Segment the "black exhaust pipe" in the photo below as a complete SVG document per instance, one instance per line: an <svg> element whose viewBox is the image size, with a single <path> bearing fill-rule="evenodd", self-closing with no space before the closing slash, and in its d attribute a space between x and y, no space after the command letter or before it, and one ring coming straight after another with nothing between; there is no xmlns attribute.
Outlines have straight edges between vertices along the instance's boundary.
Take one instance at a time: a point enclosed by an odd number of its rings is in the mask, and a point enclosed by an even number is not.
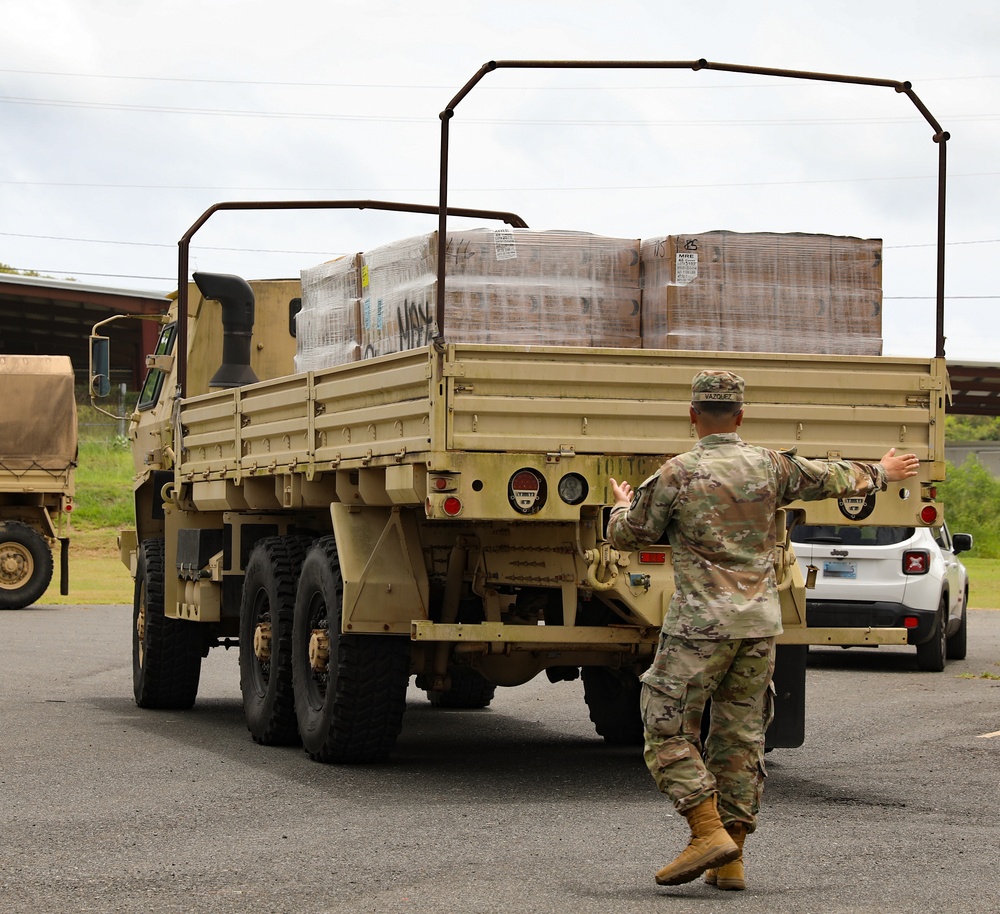
<svg viewBox="0 0 1000 914"><path fill-rule="evenodd" d="M223 340L222 364L209 383L209 389L217 389L239 387L259 380L250 366L251 340L255 316L255 300L253 291L247 282L238 275L194 272L193 279L205 299L218 301L222 305Z"/></svg>

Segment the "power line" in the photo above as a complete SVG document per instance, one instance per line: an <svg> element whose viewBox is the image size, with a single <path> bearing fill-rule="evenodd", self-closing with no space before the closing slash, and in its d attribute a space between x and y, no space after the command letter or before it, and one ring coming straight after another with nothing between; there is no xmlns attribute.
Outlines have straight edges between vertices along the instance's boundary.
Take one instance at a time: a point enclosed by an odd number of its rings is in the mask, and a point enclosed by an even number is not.
<svg viewBox="0 0 1000 914"><path fill-rule="evenodd" d="M175 248L177 244L131 241L121 241L105 239L94 239L9 232L0 232L0 237L5 237L78 243L152 247L164 249ZM292 254L307 254L326 255L329 251L313 251L206 246L196 245L197 250L254 253ZM947 241L946 246L1000 243L999 239L982 239L958 241ZM936 247L935 241L926 243L901 245L885 245L883 249L902 249Z"/></svg>
<svg viewBox="0 0 1000 914"><path fill-rule="evenodd" d="M223 85L249 85L297 88L324 88L401 89L437 90L447 91L456 89L454 85L389 84L375 83L294 81L253 80L188 77L172 77L28 70L8 68L0 68L0 73L23 75L147 82L208 84ZM689 87L700 89L772 88L794 85L776 82L749 84L716 84L712 85L696 84ZM919 78L920 83L990 79L1000 79L1000 74ZM595 86L516 86L517 91L529 90L533 91L550 90L564 91L593 90ZM687 89L687 86L666 86L660 85L642 86L628 85L628 90ZM484 86L484 89L506 89L514 87Z"/></svg>
<svg viewBox="0 0 1000 914"><path fill-rule="evenodd" d="M896 117L804 118L729 120L666 120L632 119L620 120L602 119L464 118L463 123L481 125L539 125L619 127L691 127L802 126L856 125L863 124L899 124L923 122L923 118L913 115ZM325 114L312 112L284 112L216 109L170 106L140 105L60 99L50 99L10 96L0 96L0 103L145 113L178 114L198 116L309 120L373 123L430 123L427 117L407 116ZM954 122L987 121L1000 119L1000 115L985 114L979 115L948 115L947 120Z"/></svg>
<svg viewBox="0 0 1000 914"><path fill-rule="evenodd" d="M896 181L932 180L936 175L922 175L860 177L787 181L770 181L714 183L706 184L630 185L529 186L515 187L453 187L454 192L469 193L501 192L505 193L530 192L634 191L750 187L789 186ZM90 188L106 189L192 191L218 191L302 193L314 194L323 193L435 193L438 186L399 188L388 187L372 188L342 187L284 187L217 185L172 185L89 182L13 181L0 179L0 186ZM950 179L998 176L1000 172L949 174Z"/></svg>

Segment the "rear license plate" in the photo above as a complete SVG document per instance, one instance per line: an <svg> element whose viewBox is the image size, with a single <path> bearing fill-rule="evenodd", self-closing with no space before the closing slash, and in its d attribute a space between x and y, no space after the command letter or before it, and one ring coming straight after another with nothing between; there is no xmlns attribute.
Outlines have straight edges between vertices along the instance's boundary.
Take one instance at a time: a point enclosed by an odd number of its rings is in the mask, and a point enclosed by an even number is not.
<svg viewBox="0 0 1000 914"><path fill-rule="evenodd" d="M825 577L829 577L853 579L857 578L857 572L856 563L852 562L834 561L825 561L823 567L823 573Z"/></svg>

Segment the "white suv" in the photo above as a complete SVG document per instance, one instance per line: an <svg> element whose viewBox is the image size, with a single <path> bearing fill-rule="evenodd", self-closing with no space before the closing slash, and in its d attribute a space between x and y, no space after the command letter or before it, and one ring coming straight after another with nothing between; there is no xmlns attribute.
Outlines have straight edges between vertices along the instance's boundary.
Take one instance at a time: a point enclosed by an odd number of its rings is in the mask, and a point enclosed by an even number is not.
<svg viewBox="0 0 1000 914"><path fill-rule="evenodd" d="M973 547L971 534L950 534L946 526L934 528L840 525L835 526L799 525L791 530L795 551L804 577L810 565L816 568L815 588L807 590L807 625L813 627L906 627L909 633L909 643L916 646L918 670L943 671L946 659L962 659L966 656L968 584L967 570L956 555Z"/></svg>

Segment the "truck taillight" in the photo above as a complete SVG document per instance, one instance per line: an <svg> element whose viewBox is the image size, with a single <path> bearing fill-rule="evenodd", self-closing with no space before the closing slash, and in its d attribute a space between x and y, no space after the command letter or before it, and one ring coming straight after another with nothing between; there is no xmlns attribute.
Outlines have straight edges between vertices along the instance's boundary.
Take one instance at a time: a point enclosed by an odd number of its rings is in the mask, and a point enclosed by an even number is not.
<svg viewBox="0 0 1000 914"><path fill-rule="evenodd" d="M922 523L929 525L934 523L938 517L938 511L936 506L932 505L925 505L919 513L919 518Z"/></svg>
<svg viewBox="0 0 1000 914"><path fill-rule="evenodd" d="M445 475L433 475L429 477L429 485L431 489L437 492L441 492L454 491L456 487L456 482L453 477Z"/></svg>
<svg viewBox="0 0 1000 914"><path fill-rule="evenodd" d="M64 512L69 513L73 511L74 507L72 502L66 502L64 506Z"/></svg>
<svg viewBox="0 0 1000 914"><path fill-rule="evenodd" d="M452 496L445 499L442 506L444 513L450 516L456 516L461 512L463 506L461 500L456 497Z"/></svg>
<svg viewBox="0 0 1000 914"><path fill-rule="evenodd" d="M930 565L929 553L925 551L907 551L903 553L902 562L902 569L904 574L909 575L922 575L928 573Z"/></svg>
<svg viewBox="0 0 1000 914"><path fill-rule="evenodd" d="M639 562L642 564L666 564L666 556L665 552L653 551L639 551Z"/></svg>

